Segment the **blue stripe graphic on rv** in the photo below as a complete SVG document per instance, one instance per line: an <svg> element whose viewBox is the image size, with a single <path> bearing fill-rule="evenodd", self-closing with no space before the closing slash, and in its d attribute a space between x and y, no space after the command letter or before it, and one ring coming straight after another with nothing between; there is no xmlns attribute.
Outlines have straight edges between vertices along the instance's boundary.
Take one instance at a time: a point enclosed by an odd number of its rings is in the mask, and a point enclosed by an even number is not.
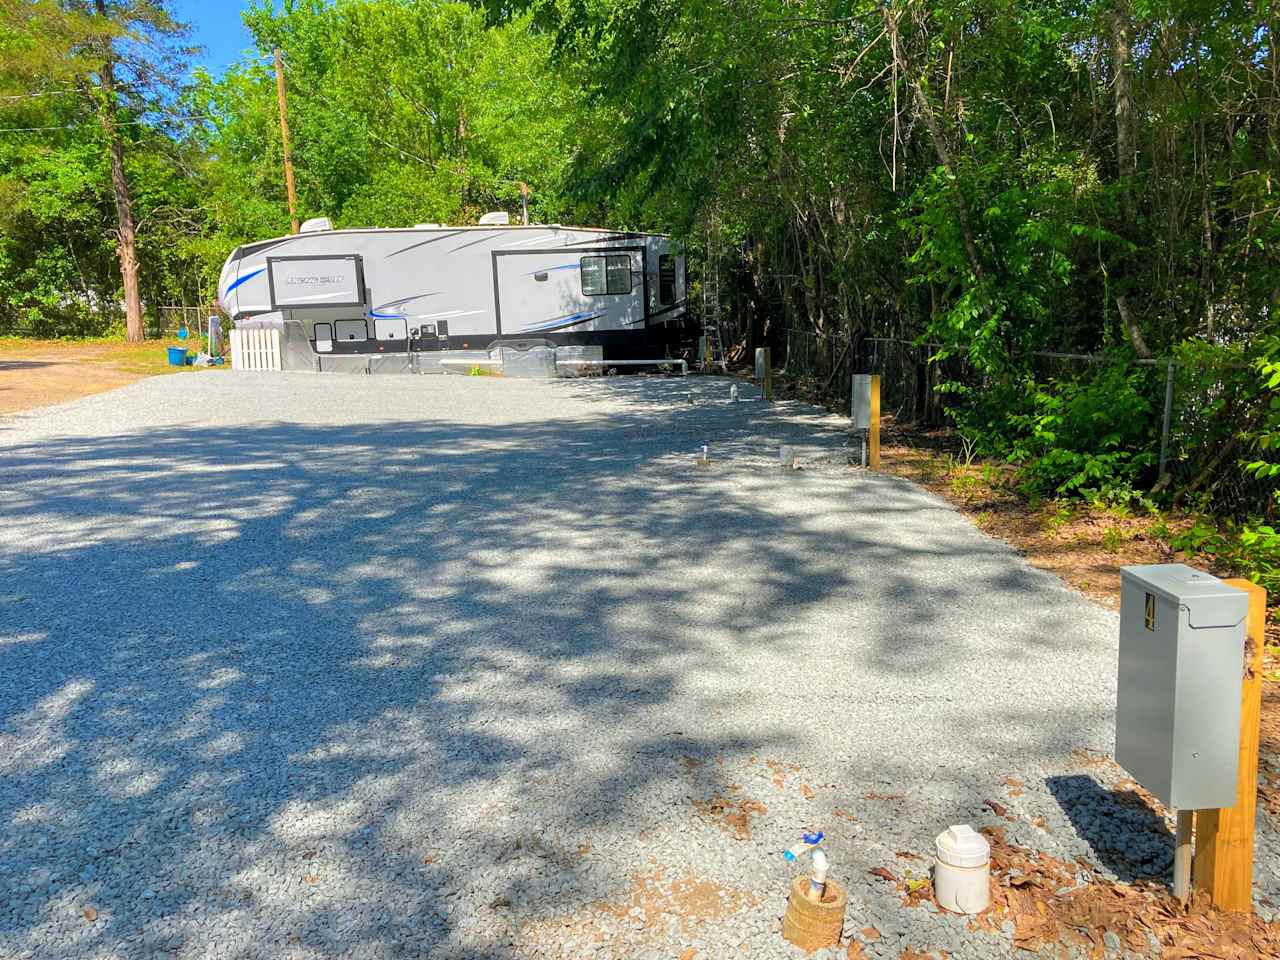
<svg viewBox="0 0 1280 960"><path fill-rule="evenodd" d="M519 332L523 333L537 331L547 331L577 325L603 316L603 314L584 312L580 312L530 327L522 328Z"/></svg>
<svg viewBox="0 0 1280 960"><path fill-rule="evenodd" d="M398 319L407 318L407 313L403 310L403 305L416 299L439 295L439 291L409 296L371 307L368 314L370 318L383 319ZM399 308L398 312L389 313L381 312L394 308Z"/></svg>
<svg viewBox="0 0 1280 960"><path fill-rule="evenodd" d="M242 276L238 278L230 284L224 292L222 296L227 296L241 285L266 271L265 266Z"/></svg>

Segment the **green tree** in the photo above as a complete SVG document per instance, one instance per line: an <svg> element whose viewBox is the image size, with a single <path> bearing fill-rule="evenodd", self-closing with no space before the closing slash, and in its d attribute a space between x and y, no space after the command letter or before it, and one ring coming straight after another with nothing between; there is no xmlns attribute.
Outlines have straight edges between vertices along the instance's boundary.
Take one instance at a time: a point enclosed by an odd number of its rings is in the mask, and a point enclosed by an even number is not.
<svg viewBox="0 0 1280 960"><path fill-rule="evenodd" d="M166 110L166 98L189 50L180 44L189 31L172 18L163 0L94 0L85 3L74 0L6 0L0 7L0 76L27 91L39 84L76 89L101 126L103 143L108 159L116 219L116 242L129 340L145 338L134 197L126 167L124 126L138 123L145 114Z"/></svg>

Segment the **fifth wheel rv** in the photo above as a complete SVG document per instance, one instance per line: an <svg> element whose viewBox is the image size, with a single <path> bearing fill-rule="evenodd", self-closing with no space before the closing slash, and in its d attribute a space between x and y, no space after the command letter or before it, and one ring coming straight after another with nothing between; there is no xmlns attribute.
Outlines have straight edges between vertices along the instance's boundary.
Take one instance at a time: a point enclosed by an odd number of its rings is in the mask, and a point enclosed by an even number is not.
<svg viewBox="0 0 1280 960"><path fill-rule="evenodd" d="M237 247L224 265L218 287L220 304L238 327L271 326L281 330L282 368L322 371L398 372L439 370L441 361L485 357L495 345L541 340L561 354L613 362L671 357L680 344L687 303L684 259L664 235L551 225L508 226L502 214L485 216L479 226L452 227L430 224L403 229L331 229L326 219L307 222L300 233Z"/></svg>

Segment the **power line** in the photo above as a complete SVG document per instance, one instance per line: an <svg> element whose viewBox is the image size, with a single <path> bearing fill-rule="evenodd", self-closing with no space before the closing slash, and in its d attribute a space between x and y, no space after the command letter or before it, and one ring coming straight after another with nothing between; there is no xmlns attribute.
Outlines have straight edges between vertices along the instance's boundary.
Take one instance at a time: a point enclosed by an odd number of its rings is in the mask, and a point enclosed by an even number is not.
<svg viewBox="0 0 1280 960"><path fill-rule="evenodd" d="M217 119L216 115L185 115L179 116L162 117L158 120L148 120L144 119L115 121L116 126L151 124L198 120L208 120ZM9 128L0 128L0 133L37 132L79 129L84 123L74 123L73 124L33 127Z"/></svg>
<svg viewBox="0 0 1280 960"><path fill-rule="evenodd" d="M9 101L15 101L32 99L49 96L76 94L80 92L74 88L66 88L66 89L37 92L15 95L8 95L0 96L0 100Z"/></svg>

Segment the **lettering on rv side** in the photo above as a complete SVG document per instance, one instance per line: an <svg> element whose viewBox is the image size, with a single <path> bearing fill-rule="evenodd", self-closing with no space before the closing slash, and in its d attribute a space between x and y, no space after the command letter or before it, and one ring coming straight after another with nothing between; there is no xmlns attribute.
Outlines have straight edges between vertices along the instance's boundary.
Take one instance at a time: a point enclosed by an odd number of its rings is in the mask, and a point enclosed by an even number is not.
<svg viewBox="0 0 1280 960"><path fill-rule="evenodd" d="M337 284L344 283L344 278L340 276L292 276L287 278L286 284L291 285Z"/></svg>

